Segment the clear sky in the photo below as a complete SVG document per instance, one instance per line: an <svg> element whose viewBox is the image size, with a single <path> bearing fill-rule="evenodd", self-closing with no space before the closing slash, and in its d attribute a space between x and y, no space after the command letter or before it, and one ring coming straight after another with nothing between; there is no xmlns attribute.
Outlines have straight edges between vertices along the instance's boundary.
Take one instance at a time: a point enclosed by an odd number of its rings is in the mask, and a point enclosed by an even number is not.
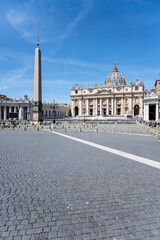
<svg viewBox="0 0 160 240"><path fill-rule="evenodd" d="M136 79L143 80L147 91L154 87L155 80L159 78L160 68L160 0L13 0L0 0L0 94L4 94L13 98L20 98L27 94L31 100L33 96L34 64L34 53L36 46L37 35L39 34L40 42L40 48L42 52L42 89L43 101L51 102L53 101L70 103L70 93L71 87L77 83L85 87L89 84L91 87L95 82L99 85L104 83L105 79L112 70L115 60L119 70L126 78L127 84Z"/></svg>

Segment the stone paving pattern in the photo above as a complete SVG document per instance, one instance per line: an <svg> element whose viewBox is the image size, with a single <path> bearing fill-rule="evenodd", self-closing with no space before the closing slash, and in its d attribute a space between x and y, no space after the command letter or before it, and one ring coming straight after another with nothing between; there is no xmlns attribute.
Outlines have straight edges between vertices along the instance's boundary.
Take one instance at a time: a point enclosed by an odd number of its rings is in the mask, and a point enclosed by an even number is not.
<svg viewBox="0 0 160 240"><path fill-rule="evenodd" d="M91 147L56 135L50 132L41 131L1 130L0 135L0 214L0 240L4 239L15 240L47 239L62 240L88 240L93 239L122 240L138 240L143 239L160 240L160 170ZM132 145L134 141L134 154L146 155L151 156L155 160L160 161L159 154L159 141L151 137L147 137L127 135L99 133L65 133L71 135L76 134L77 137L84 138L108 146L109 142L112 146L121 149L125 146L127 151L132 153ZM118 138L122 140L119 143Z"/></svg>

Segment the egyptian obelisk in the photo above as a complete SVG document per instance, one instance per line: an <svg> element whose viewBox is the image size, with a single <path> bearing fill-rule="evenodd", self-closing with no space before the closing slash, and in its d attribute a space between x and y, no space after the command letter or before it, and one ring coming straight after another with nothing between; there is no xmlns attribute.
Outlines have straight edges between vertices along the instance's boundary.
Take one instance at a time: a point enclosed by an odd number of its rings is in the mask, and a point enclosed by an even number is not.
<svg viewBox="0 0 160 240"><path fill-rule="evenodd" d="M42 121L42 92L41 75L41 50L39 48L39 35L37 38L37 48L35 50L35 57L34 74L34 88L33 105L33 121L36 122Z"/></svg>

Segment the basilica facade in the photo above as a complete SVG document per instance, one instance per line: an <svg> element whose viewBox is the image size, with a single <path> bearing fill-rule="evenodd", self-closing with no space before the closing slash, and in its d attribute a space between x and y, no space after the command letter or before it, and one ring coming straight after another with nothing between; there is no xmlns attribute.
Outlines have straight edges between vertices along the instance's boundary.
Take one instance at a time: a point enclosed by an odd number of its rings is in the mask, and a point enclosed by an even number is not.
<svg viewBox="0 0 160 240"><path fill-rule="evenodd" d="M82 86L77 84L71 89L71 111L72 117L80 116L78 117L87 116L127 116L134 117L136 116L143 117L143 110L144 88L144 84L137 79L129 84L127 84L125 79L123 75L119 72L115 62L112 71L105 80L103 86L101 85L99 86L96 84L92 87L87 86L86 88L82 88Z"/></svg>

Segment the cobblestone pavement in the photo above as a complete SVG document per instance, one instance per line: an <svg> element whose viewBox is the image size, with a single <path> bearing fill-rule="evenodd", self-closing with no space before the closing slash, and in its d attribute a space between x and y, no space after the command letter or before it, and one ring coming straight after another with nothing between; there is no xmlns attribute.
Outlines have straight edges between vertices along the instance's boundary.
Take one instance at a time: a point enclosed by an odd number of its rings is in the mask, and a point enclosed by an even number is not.
<svg viewBox="0 0 160 240"><path fill-rule="evenodd" d="M138 240L143 239L160 240L160 170L91 147L56 135L50 132L39 131L4 130L0 132L0 168L1 172L0 177L0 240L4 239L19 240L41 239L68 240L88 240L92 239L123 240ZM72 135L77 134L76 137L83 138L107 146L123 150L159 161L159 141L151 137L124 135L111 133L72 133L66 133Z"/></svg>

